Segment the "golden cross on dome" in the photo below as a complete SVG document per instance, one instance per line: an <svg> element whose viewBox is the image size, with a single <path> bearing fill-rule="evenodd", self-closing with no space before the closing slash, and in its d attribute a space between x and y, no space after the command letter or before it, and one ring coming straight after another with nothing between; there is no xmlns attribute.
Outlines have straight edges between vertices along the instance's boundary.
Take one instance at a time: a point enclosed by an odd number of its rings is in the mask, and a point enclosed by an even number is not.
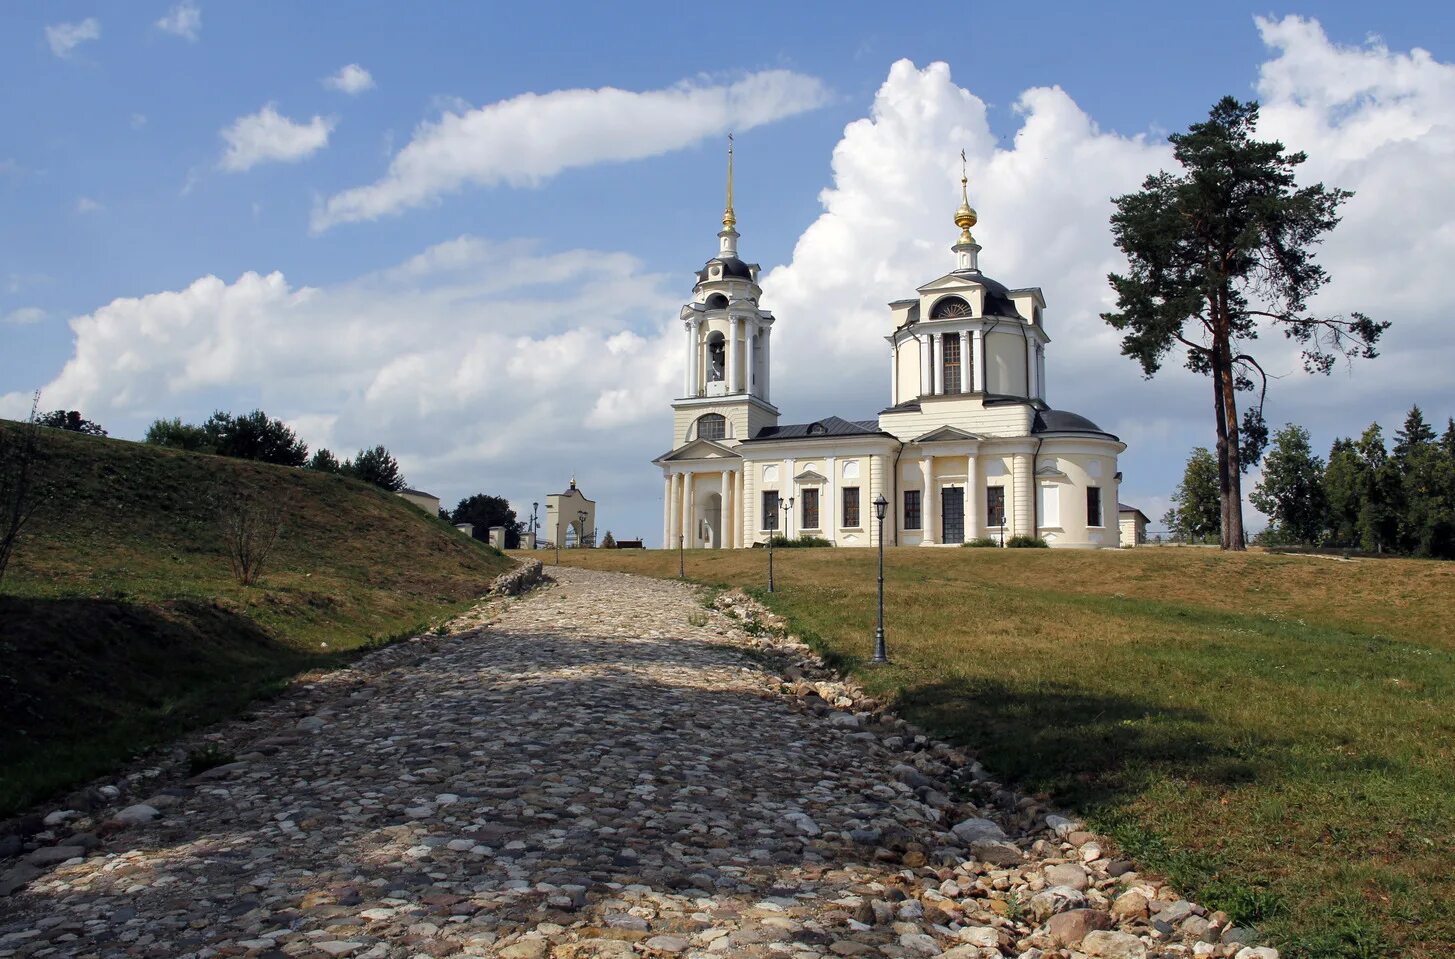
<svg viewBox="0 0 1455 959"><path fill-rule="evenodd" d="M733 206L733 135L730 131L728 135L729 143L727 177L726 204L723 219L723 225L726 230L732 230L736 222Z"/></svg>

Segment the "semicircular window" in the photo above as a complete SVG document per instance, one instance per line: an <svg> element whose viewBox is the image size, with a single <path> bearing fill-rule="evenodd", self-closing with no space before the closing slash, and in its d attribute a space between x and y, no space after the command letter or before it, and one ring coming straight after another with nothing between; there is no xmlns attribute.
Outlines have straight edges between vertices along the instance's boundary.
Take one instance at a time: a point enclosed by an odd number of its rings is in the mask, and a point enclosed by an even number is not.
<svg viewBox="0 0 1455 959"><path fill-rule="evenodd" d="M727 297L721 293L713 293L707 297L705 304L706 309L711 310L722 309L726 309L729 305Z"/></svg>
<svg viewBox="0 0 1455 959"><path fill-rule="evenodd" d="M827 431L825 426L822 423L816 422L809 426L807 431L808 435L824 435Z"/></svg>
<svg viewBox="0 0 1455 959"><path fill-rule="evenodd" d="M709 413L698 418L696 432L699 439L717 440L725 438L725 417L719 414Z"/></svg>
<svg viewBox="0 0 1455 959"><path fill-rule="evenodd" d="M947 296L936 302L932 308L930 319L945 319L972 316L972 308L964 299L958 296Z"/></svg>

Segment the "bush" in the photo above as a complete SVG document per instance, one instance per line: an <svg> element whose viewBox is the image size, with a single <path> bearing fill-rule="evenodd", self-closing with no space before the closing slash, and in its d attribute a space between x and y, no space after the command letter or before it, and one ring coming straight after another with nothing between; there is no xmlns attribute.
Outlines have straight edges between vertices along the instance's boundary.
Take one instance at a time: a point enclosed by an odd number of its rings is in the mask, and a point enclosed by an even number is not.
<svg viewBox="0 0 1455 959"><path fill-rule="evenodd" d="M147 444L193 452L215 452L215 441L202 426L184 423L178 418L156 420L149 427L144 439Z"/></svg>
<svg viewBox="0 0 1455 959"><path fill-rule="evenodd" d="M975 548L991 548L999 546L998 541L989 537L979 537L962 543L962 547Z"/></svg>
<svg viewBox="0 0 1455 959"><path fill-rule="evenodd" d="M1009 539L1006 544L1007 548L1049 548L1049 544L1043 539L1039 537L1024 535L1017 535Z"/></svg>
<svg viewBox="0 0 1455 959"><path fill-rule="evenodd" d="M804 534L795 539L789 539L781 535L775 535L771 537L771 545L775 548L817 548L830 547L834 545L827 539L807 534Z"/></svg>

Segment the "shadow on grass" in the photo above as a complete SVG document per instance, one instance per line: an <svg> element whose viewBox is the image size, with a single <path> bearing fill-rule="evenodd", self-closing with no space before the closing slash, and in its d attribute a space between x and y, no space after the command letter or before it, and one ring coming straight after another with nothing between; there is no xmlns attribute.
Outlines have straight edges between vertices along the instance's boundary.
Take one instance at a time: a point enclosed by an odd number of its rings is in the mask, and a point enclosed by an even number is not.
<svg viewBox="0 0 1455 959"><path fill-rule="evenodd" d="M363 649L329 654L306 652L277 639L242 613L213 603L187 599L148 605L102 598L29 598L0 596L0 727L7 732L0 740L0 818L78 783L103 774L149 748L241 711L251 700L279 691L291 677L309 669L337 667L355 659Z"/></svg>

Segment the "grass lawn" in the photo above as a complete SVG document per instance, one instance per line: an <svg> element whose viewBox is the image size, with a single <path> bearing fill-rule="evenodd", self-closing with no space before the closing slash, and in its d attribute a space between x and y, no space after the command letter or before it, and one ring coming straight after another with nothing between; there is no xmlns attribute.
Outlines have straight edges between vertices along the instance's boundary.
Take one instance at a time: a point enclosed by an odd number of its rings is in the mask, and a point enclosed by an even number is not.
<svg viewBox="0 0 1455 959"><path fill-rule="evenodd" d="M243 710L253 698L278 690L300 672L345 664L363 648L418 631L470 604L511 561L393 495L359 482L305 471L45 430L43 477L56 493L22 540L0 587L0 818L110 770L142 750ZM220 537L214 493L243 484L285 507L285 522L272 562L256 585L244 589L234 580Z"/></svg>
<svg viewBox="0 0 1455 959"><path fill-rule="evenodd" d="M745 586L872 692L894 699L905 717L973 750L994 773L1077 812L1121 843L1143 866L1168 875L1186 894L1260 928L1291 957L1449 956L1455 948L1455 581L1455 564L1398 560L1337 561L1166 547L1112 552L905 548L886 551L886 618L891 667L868 667L874 623L875 555L867 550L798 549L776 551L777 593L766 594L765 551L688 552L688 577L714 586ZM562 551L563 563L676 577L675 551Z"/></svg>

